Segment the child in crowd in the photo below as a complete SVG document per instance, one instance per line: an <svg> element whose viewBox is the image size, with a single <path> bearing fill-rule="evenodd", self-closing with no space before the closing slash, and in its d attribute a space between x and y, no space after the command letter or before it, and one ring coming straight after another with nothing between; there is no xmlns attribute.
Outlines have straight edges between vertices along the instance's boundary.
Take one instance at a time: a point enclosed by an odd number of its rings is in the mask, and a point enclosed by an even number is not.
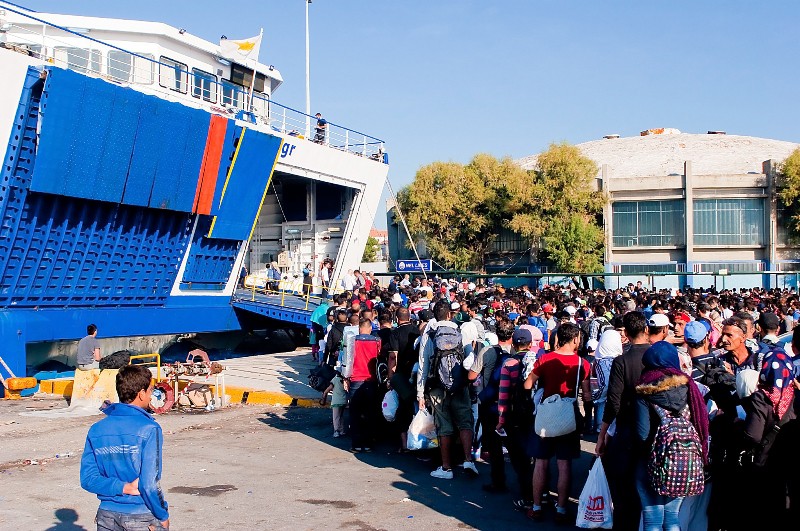
<svg viewBox="0 0 800 531"><path fill-rule="evenodd" d="M344 388L342 375L337 372L337 374L323 393L320 404L325 406L328 394L331 394L332 419L334 432L332 437L337 438L346 434L344 422L344 410L347 404L347 393Z"/></svg>

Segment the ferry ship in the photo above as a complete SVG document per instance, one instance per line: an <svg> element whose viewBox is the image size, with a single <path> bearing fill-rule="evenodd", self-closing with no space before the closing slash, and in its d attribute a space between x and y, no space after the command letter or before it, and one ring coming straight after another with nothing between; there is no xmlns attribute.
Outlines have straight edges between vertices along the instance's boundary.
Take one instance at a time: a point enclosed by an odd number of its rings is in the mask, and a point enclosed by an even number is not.
<svg viewBox="0 0 800 531"><path fill-rule="evenodd" d="M105 353L124 348L153 352L180 335L252 329L254 319L267 318L286 323L307 324L314 303L311 295L320 293L319 276L307 297L295 297L304 267L317 271L323 260L333 260L332 284L359 264L388 171L388 155L383 140L329 121L323 134L315 134L316 119L272 99L283 80L277 68L248 59L180 29L162 23L35 12L0 1L0 138L9 138L0 178L0 355L18 376L48 357L74 363L75 340L85 335L87 324L96 323ZM276 261L282 277L279 293L264 293L239 289L243 267L253 274L263 270Z"/></svg>

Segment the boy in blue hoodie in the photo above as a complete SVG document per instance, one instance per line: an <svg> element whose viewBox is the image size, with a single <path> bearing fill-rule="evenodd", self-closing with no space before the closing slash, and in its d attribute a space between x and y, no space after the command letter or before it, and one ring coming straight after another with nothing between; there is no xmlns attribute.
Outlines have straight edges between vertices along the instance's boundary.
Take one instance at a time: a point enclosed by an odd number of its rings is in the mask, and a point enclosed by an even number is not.
<svg viewBox="0 0 800 531"><path fill-rule="evenodd" d="M101 502L96 519L98 531L155 531L169 528L168 504L164 499L160 486L163 437L161 427L145 409L149 404L153 389L151 372L146 367L131 365L121 368L116 378L116 388L120 403L114 403L103 410L107 417L97 422L89 429L82 458L80 475L82 488L97 495Z"/></svg>

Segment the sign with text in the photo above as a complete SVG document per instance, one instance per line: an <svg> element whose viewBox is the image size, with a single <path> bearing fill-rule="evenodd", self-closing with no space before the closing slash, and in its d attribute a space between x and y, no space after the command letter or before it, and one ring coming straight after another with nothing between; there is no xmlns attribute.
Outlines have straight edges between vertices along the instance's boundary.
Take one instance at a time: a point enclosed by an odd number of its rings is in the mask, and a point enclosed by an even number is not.
<svg viewBox="0 0 800 531"><path fill-rule="evenodd" d="M398 272L411 272L432 271L432 260L396 260L396 268Z"/></svg>

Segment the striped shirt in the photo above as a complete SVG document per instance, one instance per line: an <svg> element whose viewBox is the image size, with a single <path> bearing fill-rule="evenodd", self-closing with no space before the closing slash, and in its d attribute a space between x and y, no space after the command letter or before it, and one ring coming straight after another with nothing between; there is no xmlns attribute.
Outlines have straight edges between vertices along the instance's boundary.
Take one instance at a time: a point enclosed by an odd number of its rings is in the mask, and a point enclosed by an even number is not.
<svg viewBox="0 0 800 531"><path fill-rule="evenodd" d="M520 373L521 365L518 357L514 356L508 358L503 365L501 370L498 395L498 402L499 424L504 424L505 420L505 415L509 406L512 393L514 389L517 385L521 385L520 378Z"/></svg>

